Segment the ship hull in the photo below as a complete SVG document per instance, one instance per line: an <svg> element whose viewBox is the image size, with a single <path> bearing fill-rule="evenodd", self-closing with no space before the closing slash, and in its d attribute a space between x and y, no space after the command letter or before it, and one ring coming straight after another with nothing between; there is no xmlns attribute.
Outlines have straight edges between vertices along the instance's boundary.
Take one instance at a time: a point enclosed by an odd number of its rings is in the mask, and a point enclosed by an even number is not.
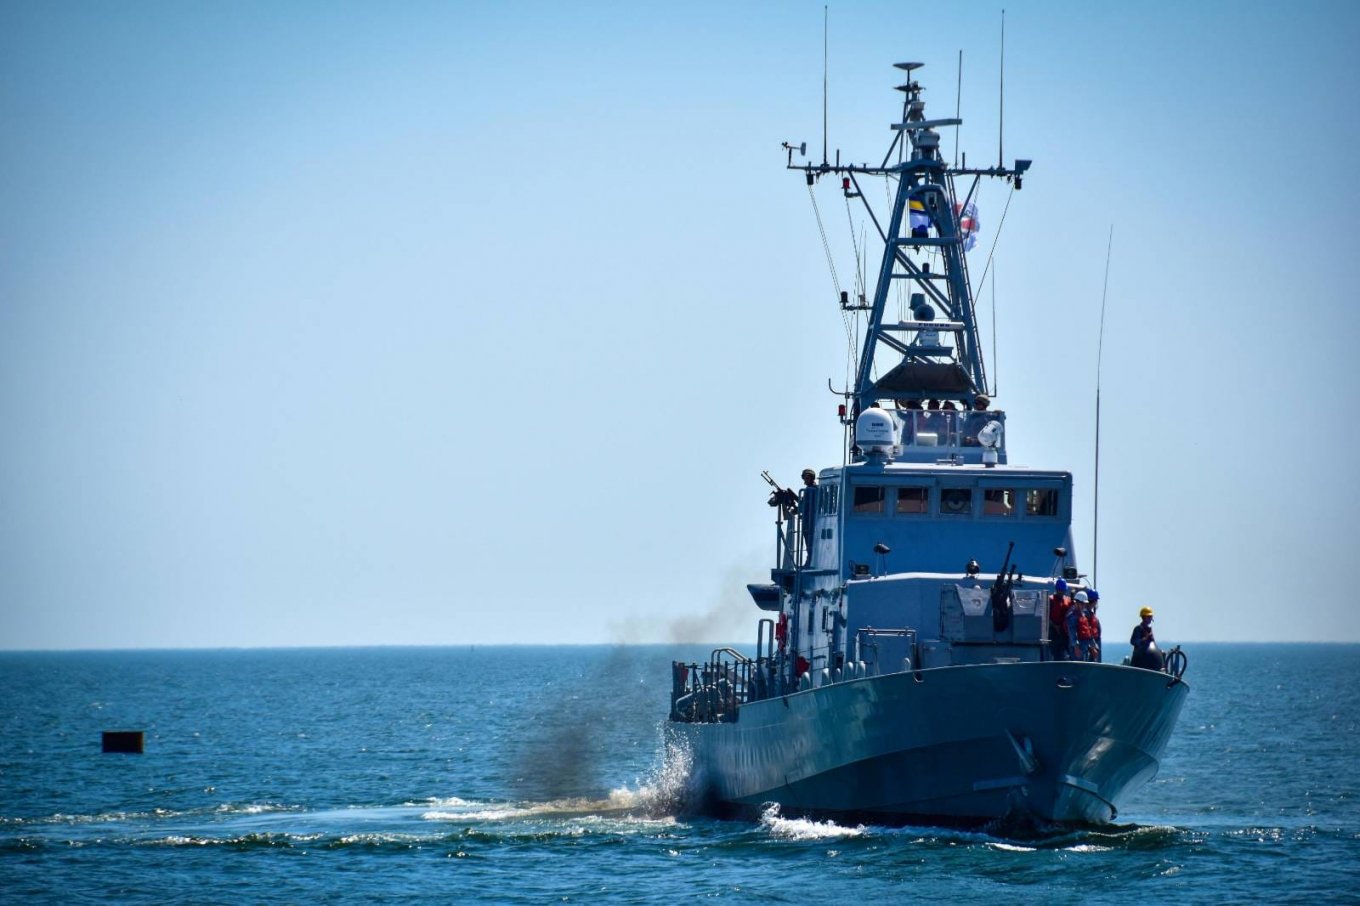
<svg viewBox="0 0 1360 906"><path fill-rule="evenodd" d="M669 731L692 758L691 780L702 801L721 811L752 810L774 802L787 812L891 823L920 821L972 824L1013 817L1067 824L1102 824L1115 819L1120 803L1154 776L1188 691L1186 684L1159 672L1113 665L1061 662L1040 662L949 667L858 679L742 705L735 721L723 723L669 723Z"/></svg>

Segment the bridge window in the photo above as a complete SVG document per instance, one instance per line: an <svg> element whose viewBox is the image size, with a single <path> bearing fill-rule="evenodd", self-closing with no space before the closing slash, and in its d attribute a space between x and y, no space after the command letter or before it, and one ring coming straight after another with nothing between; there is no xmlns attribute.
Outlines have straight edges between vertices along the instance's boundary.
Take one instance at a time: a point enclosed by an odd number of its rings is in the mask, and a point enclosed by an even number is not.
<svg viewBox="0 0 1360 906"><path fill-rule="evenodd" d="M868 486L858 486L854 488L853 512L857 514L885 513L886 489L882 487Z"/></svg>
<svg viewBox="0 0 1360 906"><path fill-rule="evenodd" d="M1056 516L1058 512L1059 493L1057 489L1027 489L1026 494L1026 514L1030 516Z"/></svg>
<svg viewBox="0 0 1360 906"><path fill-rule="evenodd" d="M987 516L1010 516L1016 513L1016 492L1012 489L984 489L983 514Z"/></svg>
<svg viewBox="0 0 1360 906"><path fill-rule="evenodd" d="M928 411L916 413L915 444L922 446L951 446L955 441L955 412Z"/></svg>
<svg viewBox="0 0 1360 906"><path fill-rule="evenodd" d="M969 412L964 414L962 418L962 446L980 446L978 439L978 434L994 416L990 412Z"/></svg>
<svg viewBox="0 0 1360 906"><path fill-rule="evenodd" d="M928 510L929 489L925 487L902 487L897 489L897 493L895 510L897 514L926 514Z"/></svg>
<svg viewBox="0 0 1360 906"><path fill-rule="evenodd" d="M818 487L817 504L819 513L823 515L835 515L838 510L838 500L839 486L835 484L825 484Z"/></svg>
<svg viewBox="0 0 1360 906"><path fill-rule="evenodd" d="M940 498L939 513L946 515L969 515L972 510L972 488L942 488L940 492Z"/></svg>

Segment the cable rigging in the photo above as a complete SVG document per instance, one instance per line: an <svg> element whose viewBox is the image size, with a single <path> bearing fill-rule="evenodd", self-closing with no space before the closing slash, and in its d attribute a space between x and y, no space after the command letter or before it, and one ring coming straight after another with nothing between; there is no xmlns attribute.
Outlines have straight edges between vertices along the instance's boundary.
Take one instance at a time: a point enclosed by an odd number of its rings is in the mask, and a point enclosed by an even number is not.
<svg viewBox="0 0 1360 906"><path fill-rule="evenodd" d="M864 266L861 251L863 240L856 238L850 199L850 195L846 192L845 199L847 218L854 257L856 264L855 270L854 299L856 305L862 304L865 294ZM859 339L858 335L859 317L854 316L854 336L851 342L849 355L847 361L846 386L848 387L858 367L858 353ZM843 320L847 318L843 309Z"/></svg>
<svg viewBox="0 0 1360 906"><path fill-rule="evenodd" d="M836 299L840 298L842 291L834 259L824 225L816 199L813 185L809 184L807 187L827 263L833 282ZM850 324L848 313L842 307L841 314L851 358L855 357L854 338L854 332Z"/></svg>

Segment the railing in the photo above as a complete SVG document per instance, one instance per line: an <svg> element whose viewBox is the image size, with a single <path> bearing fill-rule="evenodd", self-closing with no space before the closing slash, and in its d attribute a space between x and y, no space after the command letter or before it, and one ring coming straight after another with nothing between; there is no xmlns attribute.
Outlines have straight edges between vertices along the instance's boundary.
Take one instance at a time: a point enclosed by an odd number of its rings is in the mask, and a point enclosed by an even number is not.
<svg viewBox="0 0 1360 906"><path fill-rule="evenodd" d="M671 720L685 722L734 722L741 704L786 693L779 675L785 657L775 655L773 649L773 631L768 638L762 634L761 644L766 648L766 654L753 659L731 648L716 648L706 663L673 662Z"/></svg>
<svg viewBox="0 0 1360 906"><path fill-rule="evenodd" d="M862 654L864 648L873 649L874 675L882 674L884 670L878 654L878 644L872 640L879 637L900 638L906 639L909 652L906 663L902 665L902 673L920 665L919 642L917 632L914 628L877 629L869 627L856 630L854 646L854 665L864 664ZM866 644L865 639L869 640Z"/></svg>
<svg viewBox="0 0 1360 906"><path fill-rule="evenodd" d="M807 554L803 542L801 510L791 509L779 513L776 519L776 554L775 561L779 569L786 571L792 571L802 565ZM808 514L814 519L816 514Z"/></svg>
<svg viewBox="0 0 1360 906"><path fill-rule="evenodd" d="M798 677L791 675L795 656L775 650L774 620L760 620L756 657L752 658L734 649L726 647L714 649L707 662L672 662L671 721L710 723L735 721L743 704L794 693L822 685L899 671L896 664L885 670L877 651L876 637L904 638L909 655L899 669L906 672L920 666L920 654L917 630L910 628L882 629L866 628L856 631L853 660L821 670L821 684L813 683L817 665L807 665ZM861 655L864 648L873 649L871 674Z"/></svg>

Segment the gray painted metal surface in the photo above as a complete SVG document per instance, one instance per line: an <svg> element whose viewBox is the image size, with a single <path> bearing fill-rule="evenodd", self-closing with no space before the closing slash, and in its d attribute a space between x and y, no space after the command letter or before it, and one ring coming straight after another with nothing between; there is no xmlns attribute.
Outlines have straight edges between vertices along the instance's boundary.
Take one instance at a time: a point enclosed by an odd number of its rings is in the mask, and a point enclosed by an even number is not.
<svg viewBox="0 0 1360 906"><path fill-rule="evenodd" d="M866 318L854 385L845 390L846 455L841 465L807 473L797 494L774 483L776 556L769 583L747 585L756 605L772 615L759 621L756 655L717 649L707 663L674 664L669 736L691 754L693 781L707 801L723 809L755 808L770 802L800 812L881 820L984 822L1014 814L1055 822L1110 822L1126 796L1153 777L1189 689L1178 674L1100 663L1098 636L1081 661L1050 619L1051 605L1067 602L1058 580L1086 588L1071 539L1072 473L1009 466L1004 441L1006 414L991 408L965 255L977 218L970 204L980 178L1001 178L1018 191L1030 161L976 170L949 167L939 155L936 127L954 120L925 120L921 88L913 76L905 86L902 119L882 166L793 163L806 148L788 144L788 168L803 171L809 187L825 176L839 176L847 200L859 198L882 239L884 251L873 303L840 301L846 316ZM873 176L889 180L890 211L880 219L859 182ZM894 290L912 311L884 321ZM957 176L971 176L974 184L961 203L953 186ZM921 64L897 64L910 74Z"/></svg>
<svg viewBox="0 0 1360 906"><path fill-rule="evenodd" d="M1115 818L1120 802L1153 777L1188 692L1187 685L1160 672L1106 664L1047 662L939 668L852 680L744 705L731 723L670 723L670 733L692 752L696 788L719 802L755 806L774 802L791 811L885 820L988 820L1019 811L1053 822L1105 823Z"/></svg>

